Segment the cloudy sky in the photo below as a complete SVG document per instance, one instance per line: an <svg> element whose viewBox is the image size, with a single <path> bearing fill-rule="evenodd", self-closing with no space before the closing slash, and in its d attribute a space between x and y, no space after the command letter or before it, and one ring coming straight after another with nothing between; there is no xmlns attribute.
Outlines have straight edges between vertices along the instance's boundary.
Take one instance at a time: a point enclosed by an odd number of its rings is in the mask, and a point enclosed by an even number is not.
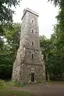
<svg viewBox="0 0 64 96"><path fill-rule="evenodd" d="M13 15L13 18L14 22L21 22L21 18L23 14L23 10L28 7L29 8L37 12L38 14L39 12L39 19L38 17L39 25L39 33L40 35L44 35L48 38L50 38L50 37L53 32L53 27L57 22L57 20L55 18L58 13L58 8L57 7L55 8L53 4L49 2L46 1L48 0L22 0L19 7L18 5L15 9L13 8L16 12L15 11L15 15Z"/></svg>

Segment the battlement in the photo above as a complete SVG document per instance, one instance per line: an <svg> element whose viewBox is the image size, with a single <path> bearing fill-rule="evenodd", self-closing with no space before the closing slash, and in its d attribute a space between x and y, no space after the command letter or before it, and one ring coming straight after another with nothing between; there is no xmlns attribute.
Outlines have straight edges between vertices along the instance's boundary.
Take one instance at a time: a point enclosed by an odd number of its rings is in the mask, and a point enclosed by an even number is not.
<svg viewBox="0 0 64 96"><path fill-rule="evenodd" d="M38 13L28 8L27 8L25 9L24 9L22 18L22 20L25 15L27 13L25 12L29 12L37 16L38 18L39 14Z"/></svg>

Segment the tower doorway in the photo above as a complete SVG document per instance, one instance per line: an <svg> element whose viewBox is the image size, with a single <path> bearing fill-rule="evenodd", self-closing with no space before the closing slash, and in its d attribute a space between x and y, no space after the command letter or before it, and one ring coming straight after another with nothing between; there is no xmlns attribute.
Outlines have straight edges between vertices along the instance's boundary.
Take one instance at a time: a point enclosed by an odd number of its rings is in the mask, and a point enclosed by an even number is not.
<svg viewBox="0 0 64 96"><path fill-rule="evenodd" d="M31 73L31 82L34 82L34 73Z"/></svg>

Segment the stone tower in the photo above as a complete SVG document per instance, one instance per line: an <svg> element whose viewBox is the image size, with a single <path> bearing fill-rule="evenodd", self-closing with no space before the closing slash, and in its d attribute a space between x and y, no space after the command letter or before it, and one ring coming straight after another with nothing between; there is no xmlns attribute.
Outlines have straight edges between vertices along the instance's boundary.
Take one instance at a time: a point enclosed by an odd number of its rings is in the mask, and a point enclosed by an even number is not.
<svg viewBox="0 0 64 96"><path fill-rule="evenodd" d="M41 82L45 81L45 67L42 55L40 49L39 35L38 24L38 13L35 12L28 8L26 8L23 13L22 20L21 32L20 39L20 45L18 50L17 53L16 59L13 66L12 79L13 81L24 82L22 83L37 82Z"/></svg>

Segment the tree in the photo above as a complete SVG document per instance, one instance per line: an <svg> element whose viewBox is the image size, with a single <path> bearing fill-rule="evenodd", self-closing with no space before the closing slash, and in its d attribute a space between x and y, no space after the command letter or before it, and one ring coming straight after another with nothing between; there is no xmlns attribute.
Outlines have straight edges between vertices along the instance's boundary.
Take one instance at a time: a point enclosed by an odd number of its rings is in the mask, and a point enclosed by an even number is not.
<svg viewBox="0 0 64 96"><path fill-rule="evenodd" d="M20 36L20 30L21 32L20 28L21 30L21 25L19 23L15 24L13 22L13 24L9 26L7 25L5 25L4 32L5 30L5 34L4 34L6 39L7 39L8 46L10 46L12 51L12 54L13 52L16 56L16 52L19 46Z"/></svg>
<svg viewBox="0 0 64 96"><path fill-rule="evenodd" d="M59 5L62 1L63 0L47 0L53 2L55 6Z"/></svg>
<svg viewBox="0 0 64 96"><path fill-rule="evenodd" d="M11 78L12 70L13 63L15 59L16 53L19 46L19 42L20 32L20 24L13 24L9 26L8 24L6 25L5 25L3 29L5 34L4 35L5 40L4 41L2 49L0 51L0 78L3 79L10 79Z"/></svg>
<svg viewBox="0 0 64 96"><path fill-rule="evenodd" d="M18 4L19 4L20 0L0 0L0 21L4 22L5 21L12 21L12 16L13 12L11 8L12 5L15 6Z"/></svg>
<svg viewBox="0 0 64 96"><path fill-rule="evenodd" d="M59 69L60 72L59 73L61 77L64 72L64 62L63 64L64 60L64 0L48 0L51 1L55 2L56 6L58 3L59 7L59 13L57 17L56 17L58 22L54 28L54 34L52 35L54 46L55 44L55 48L54 52L56 53L56 57L58 57L58 58L57 62L60 68L59 67L60 71Z"/></svg>
<svg viewBox="0 0 64 96"><path fill-rule="evenodd" d="M63 76L62 75L64 72L64 62L63 64L64 60L64 55L62 55L61 49L59 47L58 41L57 40L58 36L54 33L51 37L51 39L47 39L46 37L42 36L40 38L40 44L42 52L42 54L44 54L45 63L46 71L46 76L47 80L53 79L51 80L58 80L62 78L59 78ZM63 51L63 53L64 53L64 52Z"/></svg>
<svg viewBox="0 0 64 96"><path fill-rule="evenodd" d="M62 32L62 29L61 31L59 25L56 25L54 33L51 37L52 40L55 47L54 49L54 53L57 59L57 61L56 61L59 68L59 72L60 78L61 76L64 72L64 39L62 37L64 36L64 32Z"/></svg>
<svg viewBox="0 0 64 96"><path fill-rule="evenodd" d="M12 16L14 12L11 8L12 6L16 7L14 6L18 5L21 0L0 0L0 48L4 47L3 46L3 40L2 36L4 35L4 30L3 29L6 23L11 23L12 25L11 21L12 23Z"/></svg>
<svg viewBox="0 0 64 96"><path fill-rule="evenodd" d="M51 68L52 70L51 63L49 65L49 57L52 52L53 47L52 44L51 40L46 38L45 36L40 36L40 45L42 52L42 54L44 54L45 65L46 71L46 78L49 82L50 78L49 75L50 73Z"/></svg>

